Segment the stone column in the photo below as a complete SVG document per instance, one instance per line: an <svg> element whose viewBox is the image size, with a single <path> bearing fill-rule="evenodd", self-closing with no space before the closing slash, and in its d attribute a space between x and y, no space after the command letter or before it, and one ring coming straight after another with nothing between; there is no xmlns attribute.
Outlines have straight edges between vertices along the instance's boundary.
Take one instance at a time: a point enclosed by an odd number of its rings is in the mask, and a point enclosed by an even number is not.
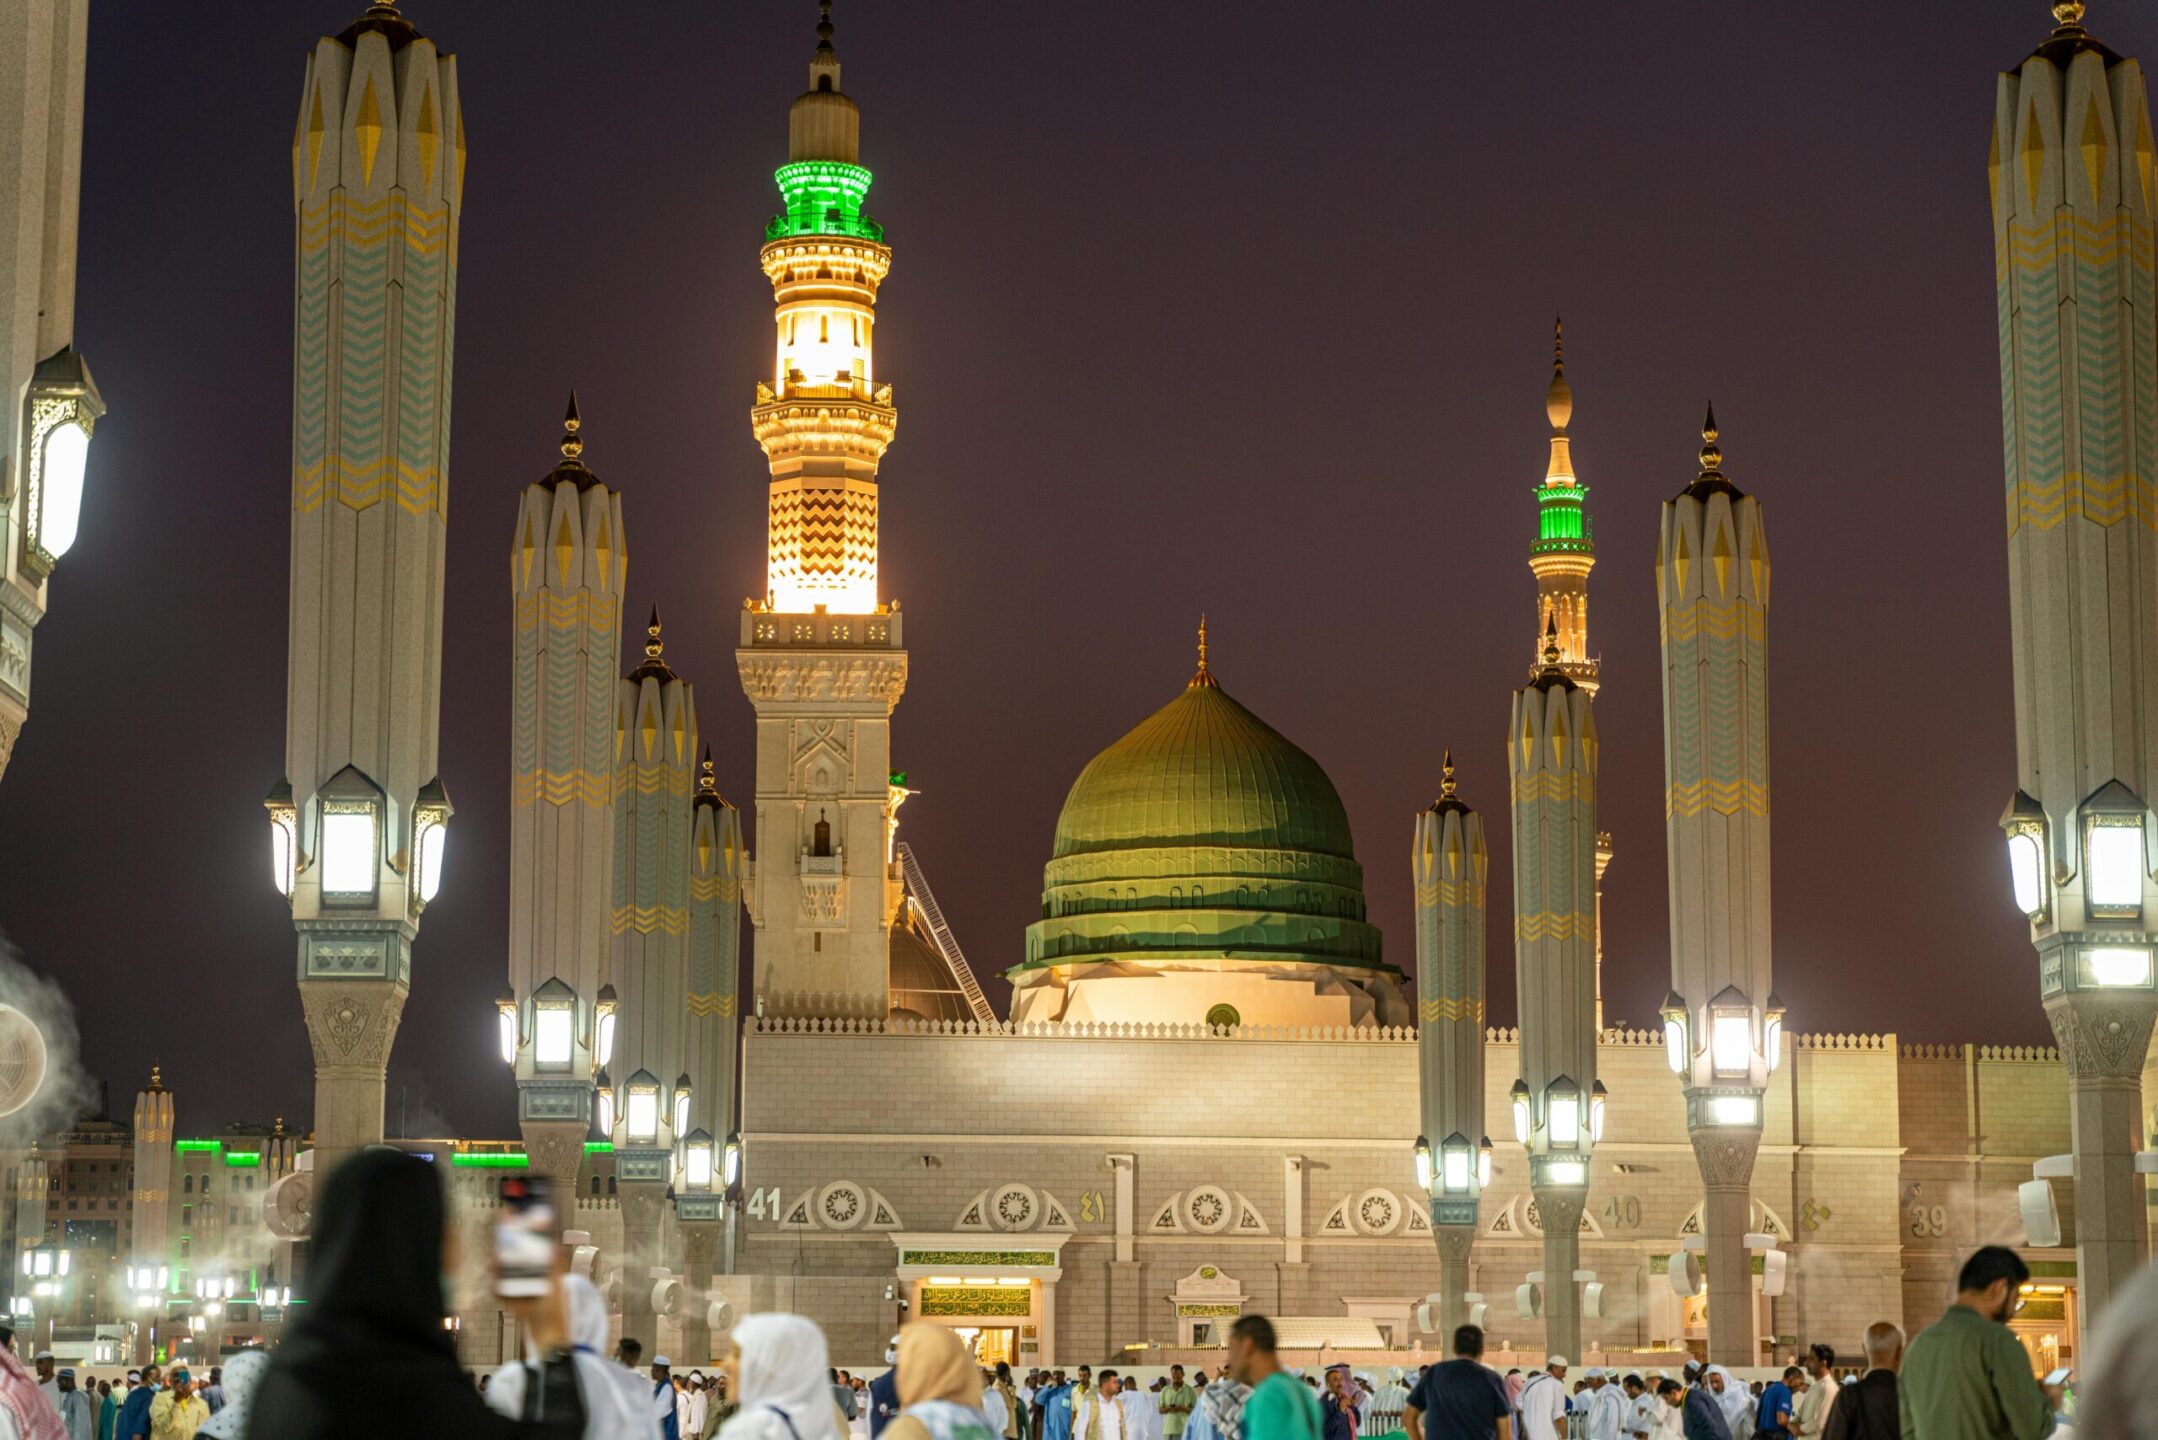
<svg viewBox="0 0 2158 1440"><path fill-rule="evenodd" d="M2141 1269L2149 1256L2149 1240L2133 1159L2141 1140L2141 1072L2153 1029L2153 1009L2148 997L2117 998L2085 993L2056 999L2047 1009L2070 1081L2072 1147L2074 1152L2078 1298L2086 1323L2104 1311L2122 1284Z"/></svg>
<svg viewBox="0 0 2158 1440"><path fill-rule="evenodd" d="M404 981L378 979L303 983L300 988L316 1070L315 1133L315 1169L317 1185L348 1155L383 1138L386 1063L410 988Z"/></svg>
<svg viewBox="0 0 2158 1440"><path fill-rule="evenodd" d="M1580 1292L1572 1277L1579 1264L1579 1225L1586 1198L1586 1189L1540 1189L1536 1194L1543 1231L1544 1311L1546 1348L1551 1353L1562 1355L1578 1367L1582 1362L1582 1342Z"/></svg>
<svg viewBox="0 0 2158 1440"><path fill-rule="evenodd" d="M713 1339L708 1320L714 1254L721 1230L721 1224L709 1221L677 1221L684 1257L682 1336L683 1364L692 1367L709 1365L713 1357Z"/></svg>
<svg viewBox="0 0 2158 1440"><path fill-rule="evenodd" d="M1753 1364L1757 1356L1751 1258L1744 1239L1750 1223L1750 1183L1761 1135L1758 1130L1711 1130L1695 1128L1691 1134L1704 1189L1702 1227L1708 1288L1709 1355L1719 1363ZM1725 1303L1735 1292L1739 1304Z"/></svg>
<svg viewBox="0 0 2158 1440"><path fill-rule="evenodd" d="M623 1228L621 1333L643 1341L647 1354L656 1353L657 1319L651 1301L652 1271L659 1263L659 1241L666 1186L663 1181L618 1181Z"/></svg>
<svg viewBox="0 0 2158 1440"><path fill-rule="evenodd" d="M1465 1295L1469 1288L1470 1257L1476 1234L1475 1226L1446 1225L1434 1228L1440 1258L1441 1330L1440 1351L1447 1354L1453 1330L1467 1322L1468 1312Z"/></svg>

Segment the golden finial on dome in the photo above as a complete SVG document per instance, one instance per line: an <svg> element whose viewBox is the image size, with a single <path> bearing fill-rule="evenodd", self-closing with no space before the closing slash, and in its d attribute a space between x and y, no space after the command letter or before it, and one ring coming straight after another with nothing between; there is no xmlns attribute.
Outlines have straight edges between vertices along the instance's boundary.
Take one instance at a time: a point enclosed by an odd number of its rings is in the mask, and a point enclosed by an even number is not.
<svg viewBox="0 0 2158 1440"><path fill-rule="evenodd" d="M581 422L575 390L571 390L563 424L564 433L561 443L561 452L565 460L576 461L580 459L584 443L580 436Z"/></svg>
<svg viewBox="0 0 2158 1440"><path fill-rule="evenodd" d="M1442 763L1442 775L1441 800L1448 800L1456 797L1456 789L1455 768L1450 748L1444 751Z"/></svg>
<svg viewBox="0 0 2158 1440"><path fill-rule="evenodd" d="M1548 613L1547 622L1542 649L1542 661L1545 669L1555 669L1559 666L1561 654L1556 623L1556 613L1555 608Z"/></svg>
<svg viewBox="0 0 2158 1440"><path fill-rule="evenodd" d="M698 779L698 793L717 796L712 753L708 742L704 748L700 763L700 771Z"/></svg>
<svg viewBox="0 0 2158 1440"><path fill-rule="evenodd" d="M1198 629L1198 657L1197 670L1187 688L1218 688L1218 683L1210 672L1208 655L1209 651L1207 618L1203 612Z"/></svg>
<svg viewBox="0 0 2158 1440"><path fill-rule="evenodd" d="M1710 403L1707 408L1701 432L1703 444L1699 454L1702 478L1721 475L1720 466L1722 453L1717 442L1720 432Z"/></svg>
<svg viewBox="0 0 2158 1440"><path fill-rule="evenodd" d="M655 603L651 609L647 630L648 637L644 648L644 652L648 662L659 662L663 654L662 626Z"/></svg>
<svg viewBox="0 0 2158 1440"><path fill-rule="evenodd" d="M2086 8L2084 0L2054 0L2051 6L2051 12L2059 29L2071 29L2080 27Z"/></svg>

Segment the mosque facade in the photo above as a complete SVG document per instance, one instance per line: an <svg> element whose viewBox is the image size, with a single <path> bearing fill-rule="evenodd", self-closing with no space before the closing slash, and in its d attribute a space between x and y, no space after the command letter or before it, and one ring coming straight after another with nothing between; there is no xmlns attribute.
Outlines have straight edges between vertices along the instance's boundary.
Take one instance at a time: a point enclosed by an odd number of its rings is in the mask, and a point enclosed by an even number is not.
<svg viewBox="0 0 2158 1440"><path fill-rule="evenodd" d="M750 430L767 457L768 569L738 613L737 677L756 712L751 826L715 789L690 682L667 663L658 615L626 676L620 634L634 508L590 471L574 401L560 461L518 499L513 526L513 944L499 1006L503 1057L519 1076L521 1142L399 1142L442 1161L464 1219L484 1227L498 1171L541 1169L575 1196L573 1227L626 1332L694 1366L733 1316L784 1307L821 1322L838 1363L873 1363L903 1320L958 1327L985 1360L1067 1365L1210 1355L1240 1313L1272 1314L1294 1353L1435 1350L1442 1250L1458 1283L1446 1306L1485 1324L1497 1353L1536 1357L1562 1332L1584 1361L1642 1362L1709 1342L1703 1294L1673 1280L1708 1233L1692 1096L1671 1082L1664 1035L1606 1026L1600 1003L1600 891L1613 844L1596 829L1592 700L1604 677L1587 633L1594 536L1568 433L1575 399L1560 350L1546 401L1552 456L1534 495L1535 648L1517 706L1505 811L1566 828L1536 894L1514 896L1517 964L1544 966L1566 1029L1526 1009L1528 1033L1484 1023L1483 831L1460 817L1499 813L1501 775L1451 767L1435 817L1363 854L1417 867L1421 960L1451 967L1420 991L1381 948L1346 807L1314 756L1240 703L1202 628L1194 670L1077 775L1046 847L1041 914L1015 950L1008 1015L987 1002L899 822L909 791L892 745L910 654L901 605L879 589L879 468L898 431L893 385L874 368L876 305L894 256L867 203L860 110L844 87L827 4L758 257L774 294L774 369L753 388ZM293 727L272 809L324 1084L316 1137L334 1151L380 1138L381 1070L404 1003L428 880L424 854L383 845L449 819L434 767L451 310L465 155L453 65L385 3L314 56L294 161L303 343L321 246L372 275L372 244L423 276L425 346L380 375L344 354L345 395L296 379L295 636ZM1744 1299L1757 1364L1817 1340L1854 1355L1871 1321L1923 1325L1945 1304L1960 1255L1986 1242L2023 1247L2037 1278L2015 1328L2040 1367L2073 1363L2081 1332L2072 1203L2055 1246L2026 1247L2017 1186L2070 1144L2069 1080L2054 1049L1911 1045L1891 1035L1787 1037L1758 1085L1757 1156L1738 1206L1757 1270ZM262 1273L303 1284L307 1158L284 1140L243 1150L178 1137L171 1096L156 1084L137 1113L128 1242L185 1296L191 1275L232 1260L189 1194L204 1172ZM424 558L384 625L317 625L344 534ZM1437 1117L1489 1159L1469 1205L1441 1208L1415 1143ZM362 754L326 715L389 702L336 676L402 672L425 703L395 709L383 754ZM346 812L369 822L347 905L299 832ZM459 1348L472 1364L511 1358L512 1337L468 1267ZM379 381L427 422L411 456L354 420ZM51 1188L14 1197L18 1245L67 1223ZM224 1169L248 1169L265 1224L240 1223ZM1578 1267L1564 1306L1542 1308L1551 1256ZM388 232L322 219L370 204L398 212ZM1591 1146L1560 1154L1564 1086ZM2144 1066L2141 1115L2158 1130L2158 1068ZM1517 1129L1517 1091L1533 1078L1535 1123ZM1476 1092L1473 1105L1434 1106L1431 1085Z"/></svg>

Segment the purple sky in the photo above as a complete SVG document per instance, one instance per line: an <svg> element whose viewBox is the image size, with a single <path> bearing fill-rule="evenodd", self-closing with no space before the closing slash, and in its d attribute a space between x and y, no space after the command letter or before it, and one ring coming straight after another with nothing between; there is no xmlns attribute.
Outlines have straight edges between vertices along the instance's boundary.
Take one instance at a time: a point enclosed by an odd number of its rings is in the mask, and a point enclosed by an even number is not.
<svg viewBox="0 0 2158 1440"><path fill-rule="evenodd" d="M1601 824L1617 837L1604 914L1611 1015L1644 1023L1668 985L1653 546L1658 504L1692 477L1702 401L1715 400L1731 478L1765 502L1776 575L1771 626L1777 983L1796 1027L2005 1043L2046 1039L2025 928L2011 908L1996 818L2013 783L1996 344L1984 160L1995 82L2051 25L2042 0L1911 6L1813 1L1513 6L840 3L837 40L897 263L880 308L878 371L895 384L902 424L883 473L883 584L907 610L913 680L895 718L895 759L920 790L904 826L978 971L1016 964L1062 796L1085 760L1178 691L1204 608L1223 685L1327 766L1347 802L1390 960L1412 966L1407 839L1453 745L1466 798L1493 816L1491 1011L1512 1017L1502 743L1509 698L1532 654L1531 487L1543 474L1550 318L1566 315L1576 460L1597 529L1591 643L1603 656ZM311 1106L287 909L268 883L262 795L283 768L291 335L290 141L306 51L357 13L357 0L175 6L95 0L84 164L79 339L108 397L79 544L58 573L37 645L33 713L0 793L0 928L83 1009L86 1055L122 1102L160 1058L187 1132ZM746 412L770 359L769 294L755 258L813 36L814 4L418 3L406 13L459 60L471 155L462 239L441 771L459 807L443 896L428 910L391 1071L391 1123L514 1134L512 1085L493 1053L491 999L505 970L509 604L503 578L517 491L549 468L565 391L580 388L592 466L624 495L633 612L657 600L731 798L749 799L750 717L731 660L740 597L762 589L765 469ZM2158 56L2158 10L2100 0L2088 23L2122 53Z"/></svg>

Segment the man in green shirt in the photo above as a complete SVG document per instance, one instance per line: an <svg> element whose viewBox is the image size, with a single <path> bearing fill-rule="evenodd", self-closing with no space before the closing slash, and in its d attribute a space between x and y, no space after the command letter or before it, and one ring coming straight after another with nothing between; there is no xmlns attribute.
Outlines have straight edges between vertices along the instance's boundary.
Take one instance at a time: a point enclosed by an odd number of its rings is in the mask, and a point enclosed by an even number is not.
<svg viewBox="0 0 2158 1440"><path fill-rule="evenodd" d="M2025 1351L2005 1323L2021 1307L2020 1288L2029 1278L2028 1266L2011 1249L1986 1245L1972 1254L1960 1271L1957 1296L1940 1320L1910 1341L1899 1377L1899 1404L1903 1440L2040 1440L2054 1429L2054 1420Z"/></svg>
<svg viewBox="0 0 2158 1440"><path fill-rule="evenodd" d="M1296 1375L1281 1368L1276 1355L1276 1335L1270 1320L1260 1315L1246 1315L1234 1323L1228 1336L1228 1367L1234 1380L1252 1388L1241 1415L1241 1440L1320 1440L1323 1424L1317 1399Z"/></svg>
<svg viewBox="0 0 2158 1440"><path fill-rule="evenodd" d="M1165 1440L1179 1440L1196 1404L1196 1392L1186 1383L1183 1366L1172 1365L1168 1385L1159 1393L1158 1404L1163 1418L1162 1431Z"/></svg>

